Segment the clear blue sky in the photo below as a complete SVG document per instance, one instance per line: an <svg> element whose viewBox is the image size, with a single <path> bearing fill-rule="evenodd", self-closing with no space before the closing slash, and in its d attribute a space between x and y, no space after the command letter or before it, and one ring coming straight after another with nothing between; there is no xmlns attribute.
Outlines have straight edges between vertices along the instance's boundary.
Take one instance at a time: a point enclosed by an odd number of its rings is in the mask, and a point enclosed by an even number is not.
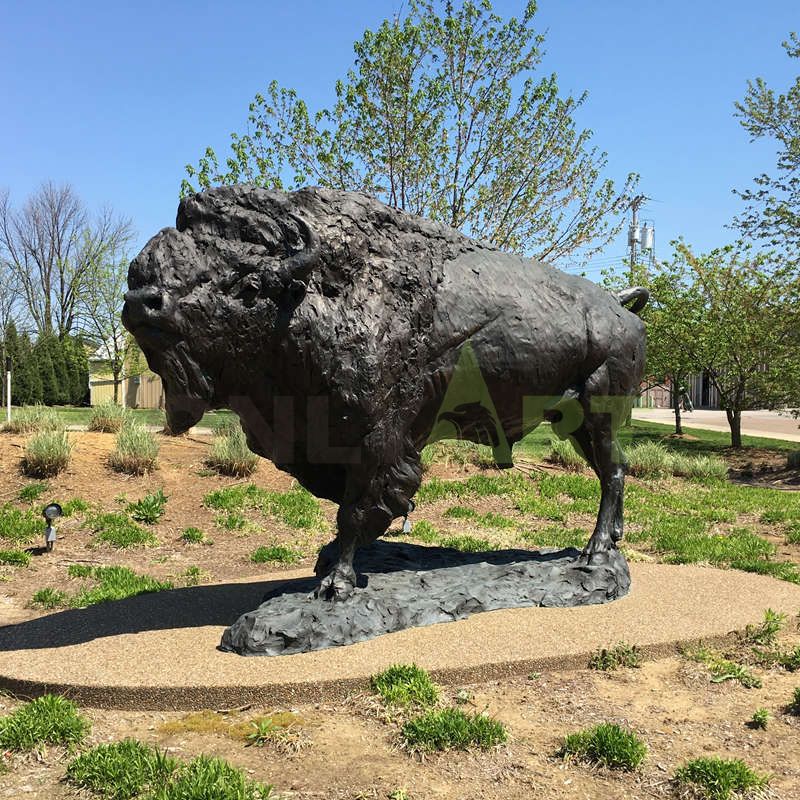
<svg viewBox="0 0 800 800"><path fill-rule="evenodd" d="M134 220L139 246L162 227L173 224L185 163L195 162L209 144L224 153L230 131L243 129L249 100L271 80L296 88L314 110L332 99L333 83L352 64L352 41L401 7L401 0L372 0L198 3L143 0L135 3L81 0L72 3L0 0L0 109L0 188L7 188L17 204L46 179L71 182L90 207L108 204ZM798 0L636 2L625 0L539 0L538 28L547 34L544 70L557 72L563 91L590 93L577 121L595 132L594 143L609 154L609 175L621 179L629 170L641 173L640 190L659 202L648 203L642 216L655 221L659 257L668 256L667 242L681 234L700 250L723 244L732 236L725 228L740 204L730 192L775 163L769 148L752 145L732 115L734 101L743 97L748 77L763 76L776 87L786 87L798 70L780 46L790 30L800 29ZM495 9L505 16L521 13L522 1L496 0ZM624 252L624 241L609 247L590 273Z"/></svg>

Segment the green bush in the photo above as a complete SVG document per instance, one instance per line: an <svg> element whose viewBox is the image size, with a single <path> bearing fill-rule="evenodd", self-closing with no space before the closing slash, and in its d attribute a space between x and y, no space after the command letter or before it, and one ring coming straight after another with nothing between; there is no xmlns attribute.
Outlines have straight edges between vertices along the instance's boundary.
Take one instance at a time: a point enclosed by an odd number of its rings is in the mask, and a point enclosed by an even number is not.
<svg viewBox="0 0 800 800"><path fill-rule="evenodd" d="M291 564L296 562L301 558L301 554L296 551L284 546L277 545L273 546L262 546L258 548L251 554L250 560L255 563L263 563L274 562Z"/></svg>
<svg viewBox="0 0 800 800"><path fill-rule="evenodd" d="M715 757L703 757L691 760L677 770L674 779L679 786L693 789L708 800L729 800L735 793L739 795L754 789L761 789L769 783L770 777L753 771L744 761L737 759L728 760Z"/></svg>
<svg viewBox="0 0 800 800"><path fill-rule="evenodd" d="M95 541L100 542L105 542L119 549L135 546L149 546L156 545L157 541L152 532L143 528L135 523L125 514L117 513L102 513L96 515L86 522L95 535Z"/></svg>
<svg viewBox="0 0 800 800"><path fill-rule="evenodd" d="M237 423L237 427L228 429L229 433L215 437L207 461L208 466L221 474L236 477L245 477L254 473L258 466L258 456L248 449L245 433Z"/></svg>
<svg viewBox="0 0 800 800"><path fill-rule="evenodd" d="M426 671L414 664L396 664L383 671L372 676L370 680L371 687L387 705L405 706L412 705L427 707L435 704L439 696L439 690Z"/></svg>
<svg viewBox="0 0 800 800"><path fill-rule="evenodd" d="M124 426L117 435L115 448L109 456L109 462L112 468L120 472L137 475L141 475L156 469L159 445L154 436L144 426L137 423L131 423Z"/></svg>
<svg viewBox="0 0 800 800"><path fill-rule="evenodd" d="M634 770L646 757L647 747L636 734L615 724L603 723L592 728L567 735L560 751L562 757L570 756L615 769Z"/></svg>
<svg viewBox="0 0 800 800"><path fill-rule="evenodd" d="M16 566L28 566L31 559L30 553L19 550L0 550L0 564Z"/></svg>
<svg viewBox="0 0 800 800"><path fill-rule="evenodd" d="M44 520L40 515L29 509L22 511L11 504L7 503L0 506L0 538L16 544L24 544L43 534L44 528Z"/></svg>
<svg viewBox="0 0 800 800"><path fill-rule="evenodd" d="M83 565L72 565L69 570L70 575L78 577L88 577L97 581L97 585L80 591L68 601L70 606L77 608L83 608L101 603L125 599L147 593L169 590L173 588L172 583L159 581L148 576L140 575L125 567L115 566L95 567L87 574L84 569L73 570L73 566L83 567Z"/></svg>
<svg viewBox="0 0 800 800"><path fill-rule="evenodd" d="M45 478L57 475L68 466L70 458L72 446L65 430L42 430L32 436L27 443L22 463L22 467L25 474L31 477Z"/></svg>
<svg viewBox="0 0 800 800"><path fill-rule="evenodd" d="M37 590L32 597L32 606L47 609L53 609L64 605L67 597L65 592L47 588Z"/></svg>
<svg viewBox="0 0 800 800"><path fill-rule="evenodd" d="M4 428L7 432L18 434L24 434L41 431L62 429L63 425L56 410L43 405L38 404L31 406L24 406L12 412L12 417L10 423L5 423Z"/></svg>
<svg viewBox="0 0 800 800"><path fill-rule="evenodd" d="M581 472L588 467L586 460L578 453L572 443L568 440L552 439L550 443L550 450L545 460L550 463L558 465L571 472Z"/></svg>
<svg viewBox="0 0 800 800"><path fill-rule="evenodd" d="M97 432L118 433L130 419L130 414L126 409L110 401L94 406L88 424L88 430Z"/></svg>
<svg viewBox="0 0 800 800"><path fill-rule="evenodd" d="M167 500L162 488L157 491L146 494L141 500L129 504L126 510L134 520L148 524L155 524L164 513Z"/></svg>
<svg viewBox="0 0 800 800"><path fill-rule="evenodd" d="M459 709L450 708L429 712L406 722L402 727L401 736L410 749L424 751L454 749L466 749L475 746L485 749L507 741L507 733L503 724L482 714L470 715Z"/></svg>
<svg viewBox="0 0 800 800"><path fill-rule="evenodd" d="M81 742L90 728L89 722L79 714L74 704L61 696L53 695L44 695L22 706L8 716L0 718L0 746L15 750L31 750L43 744L58 744L75 745Z"/></svg>
<svg viewBox="0 0 800 800"><path fill-rule="evenodd" d="M19 491L17 496L19 501L33 503L40 498L42 494L49 490L49 484L46 482L35 482L25 486Z"/></svg>
<svg viewBox="0 0 800 800"><path fill-rule="evenodd" d="M591 657L588 664L589 668L604 671L612 671L621 667L636 668L641 667L641 654L636 645L630 645L624 642L620 642L611 649L603 648L598 649Z"/></svg>

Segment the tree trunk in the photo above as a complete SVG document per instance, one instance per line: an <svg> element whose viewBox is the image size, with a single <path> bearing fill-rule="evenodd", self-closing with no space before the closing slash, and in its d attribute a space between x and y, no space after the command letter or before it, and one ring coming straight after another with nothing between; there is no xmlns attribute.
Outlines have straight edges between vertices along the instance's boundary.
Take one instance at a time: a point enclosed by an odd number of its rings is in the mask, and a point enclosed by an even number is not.
<svg viewBox="0 0 800 800"><path fill-rule="evenodd" d="M726 409L726 414L731 434L731 446L734 448L742 448L741 431L741 410L736 410Z"/></svg>
<svg viewBox="0 0 800 800"><path fill-rule="evenodd" d="M681 415L681 394L676 386L673 383L672 391L675 419L675 435L683 435Z"/></svg>

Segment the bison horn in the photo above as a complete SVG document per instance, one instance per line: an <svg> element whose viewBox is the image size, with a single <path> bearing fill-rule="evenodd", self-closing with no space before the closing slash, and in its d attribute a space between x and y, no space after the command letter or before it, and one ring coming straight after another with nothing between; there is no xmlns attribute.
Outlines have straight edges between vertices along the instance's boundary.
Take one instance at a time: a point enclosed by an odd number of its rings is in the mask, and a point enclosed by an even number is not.
<svg viewBox="0 0 800 800"><path fill-rule="evenodd" d="M301 217L291 214L290 218L294 221L300 232L301 237L305 242L305 248L288 259L282 267L281 271L283 280L281 282L286 285L295 280L302 281L306 279L311 271L320 259L321 249L319 237Z"/></svg>

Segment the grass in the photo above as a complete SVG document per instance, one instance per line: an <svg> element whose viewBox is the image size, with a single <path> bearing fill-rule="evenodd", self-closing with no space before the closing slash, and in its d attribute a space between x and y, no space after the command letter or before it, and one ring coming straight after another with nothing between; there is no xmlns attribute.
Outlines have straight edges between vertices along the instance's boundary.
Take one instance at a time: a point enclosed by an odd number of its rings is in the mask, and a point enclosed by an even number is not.
<svg viewBox="0 0 800 800"><path fill-rule="evenodd" d="M787 706L787 710L792 714L800 716L800 687L796 687L793 692L792 699Z"/></svg>
<svg viewBox="0 0 800 800"><path fill-rule="evenodd" d="M162 488L156 492L152 492L147 494L141 499L128 505L126 510L134 520L147 524L155 524L164 513L167 500Z"/></svg>
<svg viewBox="0 0 800 800"><path fill-rule="evenodd" d="M30 406L25 406L13 410L10 422L4 424L3 430L16 434L24 434L42 431L63 429L64 424L55 410L46 406L39 404Z"/></svg>
<svg viewBox="0 0 800 800"><path fill-rule="evenodd" d="M67 573L72 577L88 578L96 581L96 585L82 590L69 599L69 605L76 608L83 608L101 603L125 599L143 594L173 589L172 583L159 581L148 576L141 575L126 567L117 566L87 567L83 565L71 565Z"/></svg>
<svg viewBox="0 0 800 800"><path fill-rule="evenodd" d="M449 708L429 712L407 721L402 727L401 736L405 743L411 750L426 751L456 749L466 750L472 747L487 749L505 742L508 737L506 729L502 723L482 714L468 714L460 709Z"/></svg>
<svg viewBox="0 0 800 800"><path fill-rule="evenodd" d="M19 566L27 566L30 564L31 556L28 552L18 550L0 550L0 564L4 565Z"/></svg>
<svg viewBox="0 0 800 800"><path fill-rule="evenodd" d="M203 498L203 503L206 507L231 513L240 512L245 509L257 509L267 515L277 519L289 527L297 529L318 529L324 521L319 502L307 491L301 487L296 487L284 492L268 491L251 483L232 486L210 492Z"/></svg>
<svg viewBox="0 0 800 800"><path fill-rule="evenodd" d="M436 703L439 697L439 690L426 671L414 664L396 664L383 671L372 676L370 680L371 687L386 705L430 707Z"/></svg>
<svg viewBox="0 0 800 800"><path fill-rule="evenodd" d="M435 463L449 467L453 466L464 467L472 465L482 468L494 466L495 463L491 448L463 440L448 440L436 442L425 447L421 454L421 464L424 471Z"/></svg>
<svg viewBox="0 0 800 800"><path fill-rule="evenodd" d="M90 727L89 722L79 714L75 705L65 698L55 695L44 695L16 709L11 715L0 718L0 746L13 750L24 751L32 750L46 744L78 745L83 740Z"/></svg>
<svg viewBox="0 0 800 800"><path fill-rule="evenodd" d="M130 412L126 409L112 402L95 405L92 409L88 422L88 431L112 433L119 433L123 426L131 419Z"/></svg>
<svg viewBox="0 0 800 800"><path fill-rule="evenodd" d="M200 755L178 769L173 775L171 780L158 788L149 796L147 800L268 800L272 795L272 786L249 780L242 771L232 766L222 759Z"/></svg>
<svg viewBox="0 0 800 800"><path fill-rule="evenodd" d="M479 514L472 509L462 506L455 506L446 510L443 515L445 518L460 519L467 520L472 524L480 527L502 529L509 529L517 526L517 522L514 520L499 514L491 512L484 514Z"/></svg>
<svg viewBox="0 0 800 800"><path fill-rule="evenodd" d="M800 544L800 521L796 521L787 525L786 534L786 540L787 544Z"/></svg>
<svg viewBox="0 0 800 800"><path fill-rule="evenodd" d="M92 407L64 406L45 407L53 415L59 426L89 425L94 408ZM144 425L156 425L163 426L165 422L165 413L159 409L133 409L127 408L126 412L131 421ZM229 420L238 423L238 419L234 413L227 410L215 410L206 413L198 425L212 429ZM18 408L12 408L12 423L22 409Z"/></svg>
<svg viewBox="0 0 800 800"><path fill-rule="evenodd" d="M129 474L141 475L156 469L159 445L154 436L143 425L133 422L123 427L117 435L115 449L109 454L109 464L117 471Z"/></svg>
<svg viewBox="0 0 800 800"><path fill-rule="evenodd" d="M159 750L132 739L126 739L120 742L99 745L83 753L69 763L66 772L66 781L76 787L89 790L109 800L132 800L167 783L177 768L178 762Z"/></svg>
<svg viewBox="0 0 800 800"><path fill-rule="evenodd" d="M588 464L581 454L578 453L573 445L570 441L553 438L550 443L550 450L545 457L545 460L572 472L581 472L588 468Z"/></svg>
<svg viewBox="0 0 800 800"><path fill-rule="evenodd" d="M612 671L621 667L636 668L641 667L641 654L636 645L631 645L624 642L620 642L611 649L601 648L592 655L588 663L589 668L601 671Z"/></svg>
<svg viewBox="0 0 800 800"><path fill-rule="evenodd" d="M647 755L647 748L643 741L632 731L610 723L603 723L591 728L567 735L559 752L562 757L570 757L601 765L608 768L632 771L640 765Z"/></svg>
<svg viewBox="0 0 800 800"><path fill-rule="evenodd" d="M100 513L87 520L87 524L95 534L95 541L109 544L114 547L120 549L138 546L152 546L157 544L157 540L151 531L145 529L133 522L127 515L120 513Z"/></svg>
<svg viewBox="0 0 800 800"><path fill-rule="evenodd" d="M247 477L256 471L259 459L247 446L246 437L240 426L235 427L226 425L224 429L226 433L215 436L206 462L210 468L221 474L236 477Z"/></svg>
<svg viewBox="0 0 800 800"><path fill-rule="evenodd" d="M199 544L205 544L209 543L204 533L199 529L195 527L187 527L182 531L180 539L184 542L190 544L196 543Z"/></svg>
<svg viewBox="0 0 800 800"><path fill-rule="evenodd" d="M702 797L708 800L730 800L734 795L739 796L751 791L765 787L769 782L769 776L757 773L740 759L724 759L717 757L703 757L691 760L678 769L674 776L675 782L681 787L693 789Z"/></svg>
<svg viewBox="0 0 800 800"><path fill-rule="evenodd" d="M51 610L62 606L66 603L67 597L65 592L53 589L48 587L35 591L32 597L31 606Z"/></svg>
<svg viewBox="0 0 800 800"><path fill-rule="evenodd" d="M262 546L256 549L250 556L250 560L255 563L266 563L273 562L290 564L299 561L302 556L302 554L290 548L278 544L273 546Z"/></svg>
<svg viewBox="0 0 800 800"><path fill-rule="evenodd" d="M43 494L49 490L49 484L46 482L35 482L25 486L18 492L17 499L21 502L33 503L40 498Z"/></svg>
<svg viewBox="0 0 800 800"><path fill-rule="evenodd" d="M69 465L72 446L65 430L42 430L34 434L27 442L22 462L23 472L30 477L39 478L55 477Z"/></svg>
<svg viewBox="0 0 800 800"><path fill-rule="evenodd" d="M83 513L89 509L89 504L81 498L71 498L60 505L62 505L62 512L63 516L68 517L78 513Z"/></svg>

